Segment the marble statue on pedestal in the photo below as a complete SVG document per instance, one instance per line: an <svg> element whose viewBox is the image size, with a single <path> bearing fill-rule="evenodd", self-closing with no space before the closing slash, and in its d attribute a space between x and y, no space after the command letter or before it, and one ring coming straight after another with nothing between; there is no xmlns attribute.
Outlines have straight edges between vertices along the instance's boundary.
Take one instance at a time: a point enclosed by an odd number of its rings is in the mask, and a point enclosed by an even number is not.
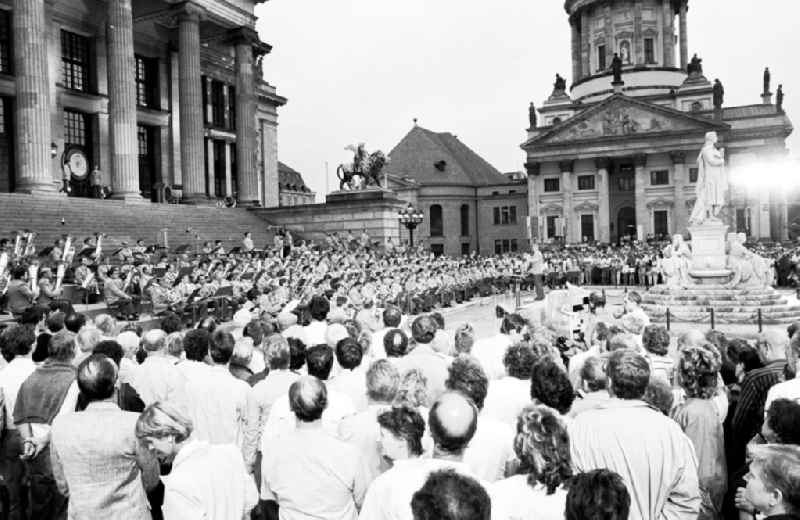
<svg viewBox="0 0 800 520"><path fill-rule="evenodd" d="M759 255L747 249L744 245L747 237L744 233L732 234L728 235L729 251L727 262L733 276L727 285L731 288L766 287L772 283L772 268L770 260Z"/></svg>
<svg viewBox="0 0 800 520"><path fill-rule="evenodd" d="M662 267L665 284L669 287L685 287L691 284L689 273L690 262L692 253L688 246L684 241L682 235L677 234L673 236L672 243L664 248L663 253Z"/></svg>
<svg viewBox="0 0 800 520"><path fill-rule="evenodd" d="M708 132L705 137L705 144L697 159L698 171L698 178L696 186L696 201L689 220L691 225L697 225L707 221L718 221L717 217L725 202L725 195L728 183L725 169L724 148L717 148L718 138L716 132Z"/></svg>

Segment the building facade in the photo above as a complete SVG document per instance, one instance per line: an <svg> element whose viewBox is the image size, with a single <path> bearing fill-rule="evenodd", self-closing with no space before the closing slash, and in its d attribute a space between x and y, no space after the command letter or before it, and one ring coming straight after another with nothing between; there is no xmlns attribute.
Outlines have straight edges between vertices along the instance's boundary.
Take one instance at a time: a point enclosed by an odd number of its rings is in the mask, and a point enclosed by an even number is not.
<svg viewBox="0 0 800 520"><path fill-rule="evenodd" d="M526 181L520 176L504 175L450 133L431 131L415 125L390 153L386 171L389 188L396 192L399 198L412 204L423 213L424 219L415 232L415 243L420 241L434 253L455 256L471 254L473 251L484 254L524 251L528 249ZM409 232L401 226L400 239L409 240Z"/></svg>
<svg viewBox="0 0 800 520"><path fill-rule="evenodd" d="M724 92L705 77L699 57L689 58L687 21L689 0L567 0L565 6L569 18L572 40L572 84L568 93L565 80L559 77L550 96L538 110L530 114L531 126L522 147L526 154L531 235L534 240L548 240L617 242L625 238L643 238L685 234L694 200L697 177L696 159L707 132L716 131L726 151L729 172L767 173L771 164L778 164L786 155L785 141L793 129L778 99L775 104L767 77L758 104L734 107L724 106ZM754 239L786 240L789 229L786 193L765 187L745 189L731 182L728 191L729 203L722 216L731 231L744 232ZM621 81L615 81L614 67L618 67Z"/></svg>
<svg viewBox="0 0 800 520"><path fill-rule="evenodd" d="M262 76L262 61L271 48L255 32L255 7L261 0L0 0L0 191L56 193L66 185L71 196L91 196L92 172L97 167L103 184L110 187L112 197L130 200L156 200L169 193L188 202L200 203L231 196L242 204L278 206L277 109L287 101Z"/></svg>

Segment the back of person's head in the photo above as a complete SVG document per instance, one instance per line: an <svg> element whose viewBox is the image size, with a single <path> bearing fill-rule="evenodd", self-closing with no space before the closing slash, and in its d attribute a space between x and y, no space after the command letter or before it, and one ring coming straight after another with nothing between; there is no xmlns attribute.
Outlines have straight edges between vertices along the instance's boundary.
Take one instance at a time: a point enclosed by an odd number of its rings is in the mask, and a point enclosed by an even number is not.
<svg viewBox="0 0 800 520"><path fill-rule="evenodd" d="M303 341L295 337L289 337L287 340L290 351L290 358L289 369L296 371L301 369L305 365L306 359L306 346Z"/></svg>
<svg viewBox="0 0 800 520"><path fill-rule="evenodd" d="M44 332L39 334L36 338L36 344L33 352L31 358L34 363L40 363L46 360L48 356L49 345L52 334L46 333L48 332Z"/></svg>
<svg viewBox="0 0 800 520"><path fill-rule="evenodd" d="M617 350L611 354L608 361L606 373L610 381L610 388L614 396L623 399L641 399L650 381L650 368L646 359L633 350Z"/></svg>
<svg viewBox="0 0 800 520"><path fill-rule="evenodd" d="M437 329L436 323L430 315L420 315L413 321L411 329L412 336L416 343L421 344L428 344L432 342L436 333Z"/></svg>
<svg viewBox="0 0 800 520"><path fill-rule="evenodd" d="M322 415L328 404L327 391L325 384L317 378L312 376L303 376L291 384L289 391L289 400L290 408L295 415L297 419L303 422L312 422L321 419Z"/></svg>
<svg viewBox="0 0 800 520"><path fill-rule="evenodd" d="M763 363L766 364L776 360L785 359L787 347L789 343L789 338L783 333L777 330L768 330L761 332L757 341L757 347Z"/></svg>
<svg viewBox="0 0 800 520"><path fill-rule="evenodd" d="M383 322L385 327L390 328L395 328L399 327L402 319L402 314L399 308L393 305L388 305L384 310L382 314Z"/></svg>
<svg viewBox="0 0 800 520"><path fill-rule="evenodd" d="M160 326L162 330L168 334L175 332L180 332L183 328L183 324L181 319L179 315L174 312L169 311L163 315L160 322Z"/></svg>
<svg viewBox="0 0 800 520"><path fill-rule="evenodd" d="M750 466L750 475L761 482L755 485L764 493L760 498L766 499L764 504L758 503L753 504L757 509L762 511L768 507L779 507L790 517L800 514L800 447L795 445L781 444L749 445L748 452L751 461ZM747 490L750 490L751 480L748 480Z"/></svg>
<svg viewBox="0 0 800 520"><path fill-rule="evenodd" d="M90 402L106 400L113 396L117 378L118 369L116 364L108 357L104 354L94 353L80 363L77 369L77 381L78 387L82 395Z"/></svg>
<svg viewBox="0 0 800 520"><path fill-rule="evenodd" d="M27 356L32 350L36 341L33 329L31 327L22 325L12 325L3 331L0 335L0 351L2 351L3 357L8 361L17 356Z"/></svg>
<svg viewBox="0 0 800 520"><path fill-rule="evenodd" d="M674 397L672 386L662 377L653 377L651 376L644 394L641 399L652 407L661 412L666 416L670 416L674 402Z"/></svg>
<svg viewBox="0 0 800 520"><path fill-rule="evenodd" d="M641 305L642 301L642 298L640 294L636 291L629 291L627 295L627 299L628 301L637 305Z"/></svg>
<svg viewBox="0 0 800 520"><path fill-rule="evenodd" d="M400 329L391 329L384 334L383 342L384 348L388 357L402 357L407 353L408 347L408 337L405 332Z"/></svg>
<svg viewBox="0 0 800 520"><path fill-rule="evenodd" d="M156 402L148 405L140 415L135 428L136 437L140 440L155 438L162 439L169 437L173 437L176 443L185 441L189 438L194 428L192 421L183 406L172 402Z"/></svg>
<svg viewBox="0 0 800 520"><path fill-rule="evenodd" d="M457 354L468 354L470 353L475 341L475 333L473 328L470 324L466 323L459 326L454 333L454 349Z"/></svg>
<svg viewBox="0 0 800 520"><path fill-rule="evenodd" d="M773 401L767 410L765 421L765 427L761 432L766 432L765 436L768 442L783 444L787 444L800 445L800 403L790 399L780 398Z"/></svg>
<svg viewBox="0 0 800 520"><path fill-rule="evenodd" d="M196 329L201 329L206 331L210 334L214 332L217 327L217 320L213 317L209 316L201 320L197 325Z"/></svg>
<svg viewBox="0 0 800 520"><path fill-rule="evenodd" d="M594 338L590 338L595 342L602 342L607 340L610 334L609 326L604 322L597 322L593 332Z"/></svg>
<svg viewBox="0 0 800 520"><path fill-rule="evenodd" d="M11 278L15 280L19 280L23 278L28 271L26 267L22 265L18 265L10 269Z"/></svg>
<svg viewBox="0 0 800 520"><path fill-rule="evenodd" d="M117 341L108 339L100 342L93 348L93 354L100 354L104 355L113 361L119 367L122 359L124 356L124 351L121 345Z"/></svg>
<svg viewBox="0 0 800 520"><path fill-rule="evenodd" d="M417 410L409 406L393 406L393 407L379 414L377 418L377 422L381 428L386 430L396 437L404 439L408 447L409 453L415 456L420 456L423 452L422 440L426 429L424 420Z"/></svg>
<svg viewBox="0 0 800 520"><path fill-rule="evenodd" d="M209 347L209 352L211 360L217 364L227 364L230 360L234 350L235 342L233 335L231 333L218 330L211 335L211 339Z"/></svg>
<svg viewBox="0 0 800 520"><path fill-rule="evenodd" d="M435 311L430 313L431 318L432 318L436 325L438 329L444 329L445 327L445 321L444 316L439 312Z"/></svg>
<svg viewBox="0 0 800 520"><path fill-rule="evenodd" d="M390 361L384 359L374 361L367 371L366 378L367 395L373 402L380 403L391 403L396 396L400 382L400 376L398 371Z"/></svg>
<svg viewBox="0 0 800 520"><path fill-rule="evenodd" d="M193 361L202 362L206 359L209 351L210 335L205 329L193 329L186 332L183 339L183 348L185 353L186 359Z"/></svg>
<svg viewBox="0 0 800 520"><path fill-rule="evenodd" d="M84 326L77 334L75 338L75 344L77 349L82 353L91 352L94 348L102 339L102 332L94 326Z"/></svg>
<svg viewBox="0 0 800 520"><path fill-rule="evenodd" d="M394 405L404 405L416 408L421 407L429 407L431 399L428 390L428 386L427 379L420 369L412 368L401 374L399 386L394 401Z"/></svg>
<svg viewBox="0 0 800 520"><path fill-rule="evenodd" d="M702 345L707 341L704 334L701 330L692 328L688 330L680 335L678 339L678 348L689 345Z"/></svg>
<svg viewBox="0 0 800 520"><path fill-rule="evenodd" d="M313 320L322 321L326 319L330 309L330 305L327 299L322 296L317 295L313 296L309 304L309 310Z"/></svg>
<svg viewBox="0 0 800 520"><path fill-rule="evenodd" d="M247 367L252 359L254 351L253 339L249 337L243 337L237 340L236 339L232 355L230 359L230 366Z"/></svg>
<svg viewBox="0 0 800 520"><path fill-rule="evenodd" d="M621 476L608 469L597 469L588 472L575 475L571 480L566 499L565 514L565 520L628 520L631 500L628 490Z"/></svg>
<svg viewBox="0 0 800 520"><path fill-rule="evenodd" d="M54 334L54 333L58 332L64 328L66 315L60 311L56 311L51 313L50 313L46 320L46 326L49 331Z"/></svg>
<svg viewBox="0 0 800 520"><path fill-rule="evenodd" d="M342 368L350 370L357 368L362 363L363 353L361 347L355 339L348 337L339 341L336 346L336 357L337 361Z"/></svg>
<svg viewBox="0 0 800 520"><path fill-rule="evenodd" d="M517 430L514 442L514 450L521 463L521 469L528 472L528 482L532 488L540 484L544 486L548 495L552 495L560 486L568 484L572 474L569 437L566 425L557 411L547 406L539 405L527 405L519 415L517 422Z"/></svg>
<svg viewBox="0 0 800 520"><path fill-rule="evenodd" d="M310 376L316 377L322 381L326 381L330 374L333 364L334 358L333 349L327 345L322 344L306 349L306 355L307 371Z"/></svg>
<svg viewBox="0 0 800 520"><path fill-rule="evenodd" d="M61 312L66 316L71 314L75 312L72 304L69 300L63 299L55 299L50 302L49 305L50 312Z"/></svg>
<svg viewBox="0 0 800 520"><path fill-rule="evenodd" d="M184 351L183 340L184 336L183 332L177 331L168 334L165 341L166 345L166 351L169 355L177 358L181 358Z"/></svg>
<svg viewBox="0 0 800 520"><path fill-rule="evenodd" d="M66 316L64 321L64 325L68 331L77 334L83 326L84 327L87 321L86 316L80 313L73 313Z"/></svg>
<svg viewBox="0 0 800 520"><path fill-rule="evenodd" d="M262 324L260 320L252 320L244 327L242 336L252 338L253 342L253 345L257 347L261 345L264 335L264 330Z"/></svg>
<svg viewBox="0 0 800 520"><path fill-rule="evenodd" d="M655 355L661 356L665 356L668 351L670 340L669 332L663 326L652 324L645 327L642 336L642 343L645 350Z"/></svg>
<svg viewBox="0 0 800 520"><path fill-rule="evenodd" d="M531 347L524 343L518 343L507 348L506 352L503 358L503 362L508 376L523 380L528 380L530 379L533 366L536 360L534 353Z"/></svg>
<svg viewBox="0 0 800 520"><path fill-rule="evenodd" d="M101 331L102 334L107 337L111 337L115 334L117 326L117 321L109 314L104 313L97 315L94 319L94 326Z"/></svg>
<svg viewBox="0 0 800 520"><path fill-rule="evenodd" d="M599 356L590 356L585 360L580 372L581 380L589 392L595 392L607 389L608 383L607 377L604 370L604 362Z"/></svg>
<svg viewBox="0 0 800 520"><path fill-rule="evenodd" d="M460 456L474 436L477 426L478 411L473 401L459 392L445 392L432 406L429 413L428 425L434 444L435 450L444 454Z"/></svg>
<svg viewBox="0 0 800 520"><path fill-rule="evenodd" d="M453 360L448 369L448 377L445 383L446 388L453 391L458 392L471 399L480 411L483 407L488 390L488 377L480 364L476 359L466 355L460 355Z"/></svg>
<svg viewBox="0 0 800 520"><path fill-rule="evenodd" d="M486 490L475 479L458 473L451 469L430 472L422 488L414 493L411 502L411 507L414 520L491 520L491 500Z"/></svg>
<svg viewBox="0 0 800 520"><path fill-rule="evenodd" d="M505 334L509 334L513 332L521 333L527 324L527 323L521 315L514 313L504 315L500 327L500 333Z"/></svg>
<svg viewBox="0 0 800 520"><path fill-rule="evenodd" d="M530 392L531 398L543 404L555 409L562 414L568 413L575 398L574 390L567 374L551 357L544 357L534 364L531 371L531 383Z"/></svg>
<svg viewBox="0 0 800 520"><path fill-rule="evenodd" d="M638 336L642 335L645 327L645 322L643 317L638 314L625 314L620 321L623 330L630 334Z"/></svg>
<svg viewBox="0 0 800 520"><path fill-rule="evenodd" d="M155 352L164 350L166 343L166 338L167 334L161 329L151 329L142 335L141 345L145 352Z"/></svg>
<svg viewBox="0 0 800 520"><path fill-rule="evenodd" d="M68 331L62 330L51 337L48 350L48 358L60 362L69 362L73 360L75 356L75 348L74 335Z"/></svg>
<svg viewBox="0 0 800 520"><path fill-rule="evenodd" d="M688 398L710 398L714 396L717 390L718 376L721 365L721 358L716 348L711 343L701 346L688 346L680 349L677 369L679 376L680 385L684 390Z"/></svg>
<svg viewBox="0 0 800 520"><path fill-rule="evenodd" d="M274 334L267 337L264 343L265 361L271 370L284 370L289 367L290 359L290 351L288 342L284 337L278 334Z"/></svg>
<svg viewBox="0 0 800 520"><path fill-rule="evenodd" d="M45 316L45 310L42 306L34 305L30 306L23 311L21 316L19 320L18 319L19 324L26 325L36 326L42 321Z"/></svg>
<svg viewBox="0 0 800 520"><path fill-rule="evenodd" d="M620 332L610 336L607 342L607 350L612 352L618 350L637 350L638 347L635 336L626 332Z"/></svg>

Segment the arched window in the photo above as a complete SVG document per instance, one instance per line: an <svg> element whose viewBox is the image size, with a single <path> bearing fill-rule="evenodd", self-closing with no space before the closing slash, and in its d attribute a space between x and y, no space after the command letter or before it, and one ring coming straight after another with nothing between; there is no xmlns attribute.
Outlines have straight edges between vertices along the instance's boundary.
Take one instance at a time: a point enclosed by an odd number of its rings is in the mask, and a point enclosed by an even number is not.
<svg viewBox="0 0 800 520"><path fill-rule="evenodd" d="M443 236L443 223L442 206L437 204L431 206L429 211L430 215L430 236L435 237Z"/></svg>
<svg viewBox="0 0 800 520"><path fill-rule="evenodd" d="M460 218L461 236L469 236L469 207L466 203L460 206Z"/></svg>

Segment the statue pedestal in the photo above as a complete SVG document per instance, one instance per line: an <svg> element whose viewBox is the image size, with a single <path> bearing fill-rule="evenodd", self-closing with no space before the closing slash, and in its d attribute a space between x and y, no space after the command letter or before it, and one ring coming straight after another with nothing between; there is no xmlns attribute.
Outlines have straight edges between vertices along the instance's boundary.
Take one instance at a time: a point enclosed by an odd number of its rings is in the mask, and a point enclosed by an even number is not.
<svg viewBox="0 0 800 520"><path fill-rule="evenodd" d="M732 274L726 265L726 237L727 225L717 220L710 220L698 225L689 226L689 231L691 235L692 257L689 274L697 284L704 285L726 283Z"/></svg>

